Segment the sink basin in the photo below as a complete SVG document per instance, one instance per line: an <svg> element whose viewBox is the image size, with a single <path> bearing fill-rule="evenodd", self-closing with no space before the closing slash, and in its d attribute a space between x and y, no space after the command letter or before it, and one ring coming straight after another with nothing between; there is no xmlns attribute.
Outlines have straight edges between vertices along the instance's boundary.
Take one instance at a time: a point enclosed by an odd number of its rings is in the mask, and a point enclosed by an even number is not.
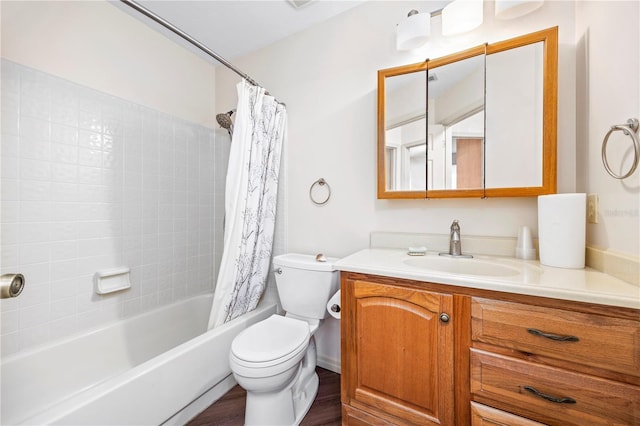
<svg viewBox="0 0 640 426"><path fill-rule="evenodd" d="M449 258L430 256L418 257L404 260L406 265L434 271L455 274L482 276L502 276L515 276L521 273L520 269L497 263L480 259Z"/></svg>

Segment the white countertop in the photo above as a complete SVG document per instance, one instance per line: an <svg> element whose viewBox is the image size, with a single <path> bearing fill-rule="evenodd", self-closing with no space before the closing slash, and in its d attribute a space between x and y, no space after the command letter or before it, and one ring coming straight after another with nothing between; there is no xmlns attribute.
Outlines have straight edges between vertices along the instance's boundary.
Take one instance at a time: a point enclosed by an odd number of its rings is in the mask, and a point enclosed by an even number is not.
<svg viewBox="0 0 640 426"><path fill-rule="evenodd" d="M451 259L452 262L469 262L480 261L486 264L513 270L513 274L506 276L474 275L439 271L410 265L419 258L437 262L439 257L437 252L427 252L426 256L409 256L406 250L374 248L361 250L340 260L334 264L338 270L400 278L472 288L590 303L640 309L640 287L631 284L590 268L580 269L567 269L544 266L537 261L528 261L507 257L474 255L474 259Z"/></svg>

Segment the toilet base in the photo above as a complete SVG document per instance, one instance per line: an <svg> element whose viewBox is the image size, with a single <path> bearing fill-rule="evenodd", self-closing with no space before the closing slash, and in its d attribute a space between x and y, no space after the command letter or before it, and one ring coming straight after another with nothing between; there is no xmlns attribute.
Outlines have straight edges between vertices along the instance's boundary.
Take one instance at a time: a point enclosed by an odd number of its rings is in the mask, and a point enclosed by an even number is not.
<svg viewBox="0 0 640 426"><path fill-rule="evenodd" d="M282 426L286 425L297 426L308 412L316 398L319 386L319 376L315 373L306 379L306 383L295 386L301 388L300 392L294 397L292 393L292 386L276 393L257 393L247 392L245 415L245 426Z"/></svg>
<svg viewBox="0 0 640 426"><path fill-rule="evenodd" d="M307 383L304 387L303 391L299 394L297 399L294 403L296 419L293 425L295 426L299 425L310 409L317 395L319 384L319 378L316 372L308 379Z"/></svg>
<svg viewBox="0 0 640 426"><path fill-rule="evenodd" d="M314 337L312 335L304 358L299 366L296 376L292 383L279 392L252 392L247 389L247 395L245 413L245 426L297 426L308 412L317 395L319 384L319 377L315 371L316 363L316 346Z"/></svg>

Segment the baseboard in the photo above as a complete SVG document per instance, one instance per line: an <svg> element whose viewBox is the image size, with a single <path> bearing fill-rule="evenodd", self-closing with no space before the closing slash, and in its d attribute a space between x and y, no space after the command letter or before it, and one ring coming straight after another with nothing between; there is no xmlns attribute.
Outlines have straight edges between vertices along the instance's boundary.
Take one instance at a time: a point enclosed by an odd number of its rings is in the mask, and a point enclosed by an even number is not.
<svg viewBox="0 0 640 426"><path fill-rule="evenodd" d="M339 360L332 358L322 356L318 356L317 361L317 366L334 372L340 374L341 372L341 365Z"/></svg>

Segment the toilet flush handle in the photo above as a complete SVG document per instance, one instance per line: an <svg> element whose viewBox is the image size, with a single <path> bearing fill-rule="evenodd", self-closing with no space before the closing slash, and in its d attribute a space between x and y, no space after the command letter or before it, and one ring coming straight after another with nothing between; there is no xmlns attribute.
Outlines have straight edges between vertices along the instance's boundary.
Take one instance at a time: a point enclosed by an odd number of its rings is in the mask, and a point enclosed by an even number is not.
<svg viewBox="0 0 640 426"><path fill-rule="evenodd" d="M278 274L282 274L283 273L282 268L278 268L274 270L274 273Z"/></svg>

